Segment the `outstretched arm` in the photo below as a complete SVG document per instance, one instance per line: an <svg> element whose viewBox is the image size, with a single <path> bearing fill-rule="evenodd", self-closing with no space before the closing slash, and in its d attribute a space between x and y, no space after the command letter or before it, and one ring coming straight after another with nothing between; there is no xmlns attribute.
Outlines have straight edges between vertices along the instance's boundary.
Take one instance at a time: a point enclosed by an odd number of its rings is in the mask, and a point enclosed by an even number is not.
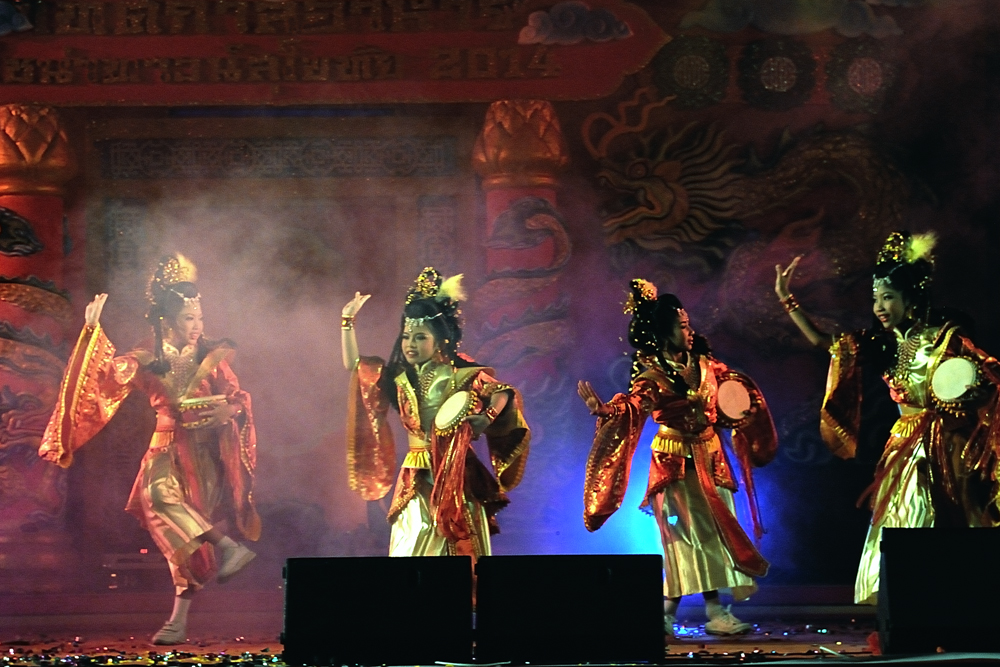
<svg viewBox="0 0 1000 667"><path fill-rule="evenodd" d="M775 291L786 311L799 329L812 344L818 347L829 348L835 338L831 334L818 329L798 303L790 291L790 281L802 256L798 256L786 267L775 265L776 273Z"/></svg>
<svg viewBox="0 0 1000 667"><path fill-rule="evenodd" d="M355 297L343 307L341 327L342 333L342 353L345 370L353 371L359 361L359 353L354 326L354 317L371 295L363 295L356 291Z"/></svg>
<svg viewBox="0 0 1000 667"><path fill-rule="evenodd" d="M612 410L597 396L596 392L588 381L580 380L578 383L578 394L587 406L591 414L597 416L607 416L611 414Z"/></svg>

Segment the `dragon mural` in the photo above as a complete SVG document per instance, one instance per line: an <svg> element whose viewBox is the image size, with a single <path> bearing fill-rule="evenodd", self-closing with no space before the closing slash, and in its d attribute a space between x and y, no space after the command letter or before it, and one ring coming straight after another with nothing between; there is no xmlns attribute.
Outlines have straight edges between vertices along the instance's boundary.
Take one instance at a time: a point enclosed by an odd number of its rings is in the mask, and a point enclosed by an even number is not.
<svg viewBox="0 0 1000 667"><path fill-rule="evenodd" d="M785 131L772 155L763 161L752 150L726 142L724 133L711 125L692 123L679 129L652 127L649 116L673 98L656 99L652 87L639 89L632 99L618 104L617 115L601 112L590 115L583 124L584 145L599 163L598 180L610 191L612 206L603 216L603 229L607 245L628 244L654 255L677 254L673 269L689 264L691 254L703 253L722 258L722 267L713 270L717 293L711 295L713 306L708 318L699 318L702 328L722 327L748 341L787 342L787 323L772 294L773 266L799 254L807 255L799 274L802 295L835 282L846 284L869 265L870 257L888 232L900 226L913 189L905 175L872 141L854 130L818 130L796 137ZM834 318L842 314L834 298L816 311L818 316ZM830 189L836 190L837 211L826 210ZM736 244L731 238L748 230L758 233ZM772 214L805 212L788 220Z"/></svg>
<svg viewBox="0 0 1000 667"><path fill-rule="evenodd" d="M561 215L547 199L527 195L512 202L508 208L497 216L486 244L490 249L519 250L535 248L547 242L552 244L551 259L543 266L527 269L498 269L487 276L487 281L476 293L477 307L492 313L509 303L530 302L533 296L556 283L571 256L572 246ZM545 356L564 347L572 334L567 318L568 304L565 299L538 309L530 307L512 318L504 317L495 326L485 325L482 331L482 341L476 356L488 360L492 365L503 368L512 366L533 355Z"/></svg>
<svg viewBox="0 0 1000 667"><path fill-rule="evenodd" d="M44 248L44 244L38 239L30 221L8 208L0 206L0 254L15 257L27 256L39 252Z"/></svg>

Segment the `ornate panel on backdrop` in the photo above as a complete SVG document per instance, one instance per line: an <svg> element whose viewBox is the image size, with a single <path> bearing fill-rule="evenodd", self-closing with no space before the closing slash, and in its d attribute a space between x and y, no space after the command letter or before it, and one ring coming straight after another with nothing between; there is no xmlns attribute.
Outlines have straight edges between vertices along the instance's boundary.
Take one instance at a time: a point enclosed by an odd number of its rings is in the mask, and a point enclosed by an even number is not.
<svg viewBox="0 0 1000 667"><path fill-rule="evenodd" d="M454 136L403 136L399 137L287 138L180 139L110 140L96 143L101 156L101 174L103 178L115 180L140 179L198 179L393 177L422 177L451 176L456 174L456 142Z"/></svg>
<svg viewBox="0 0 1000 667"><path fill-rule="evenodd" d="M623 0L590 0L586 3L519 0L167 0L163 2L133 2L126 0L67 0L39 5L35 30L6 38L1 73L7 99L66 105L150 104L286 104L491 101L498 98L593 99L612 93L626 76L642 68L669 38L641 8Z"/></svg>

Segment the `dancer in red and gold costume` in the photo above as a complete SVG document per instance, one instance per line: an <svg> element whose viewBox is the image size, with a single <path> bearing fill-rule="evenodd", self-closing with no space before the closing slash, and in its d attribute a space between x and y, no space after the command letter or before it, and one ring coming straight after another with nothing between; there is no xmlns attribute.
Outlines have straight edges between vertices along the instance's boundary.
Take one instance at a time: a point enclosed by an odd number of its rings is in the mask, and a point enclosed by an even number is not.
<svg viewBox="0 0 1000 667"><path fill-rule="evenodd" d="M520 396L515 389L494 379L492 369L477 365L457 351L462 335L458 309L462 296L460 275L445 280L432 268L425 268L408 292L400 324L400 333L389 360L359 356L353 320L369 296L359 294L343 308L342 331L344 367L351 371L348 423L349 486L367 500L382 499L392 486L396 461L394 440L386 419L390 408L398 411L408 437L408 450L399 472L388 517L391 527L389 556L490 555L490 534L498 531L494 515L509 502L506 493L520 482L528 454L530 431L522 416ZM445 402L462 391L464 409L451 416L451 426L438 430L434 422ZM477 459L470 442L485 433L493 471Z"/></svg>
<svg viewBox="0 0 1000 667"><path fill-rule="evenodd" d="M255 554L212 525L225 506L232 510L237 529L248 539L257 540L261 524L252 502L256 439L249 394L241 389L229 362L234 353L231 341L210 342L204 338L200 295L195 285L195 267L179 254L161 259L149 283L150 308L147 317L153 329L153 344L116 357L116 349L103 332L99 320L107 295L99 294L85 309L85 326L70 357L56 406L41 443L40 456L68 468L75 450L87 443L110 421L127 395L135 389L147 395L158 419L125 510L138 517L168 561L176 591L173 614L153 638L153 644L176 644L185 642L187 614L193 595L213 577L224 583L253 560ZM216 563L215 548L219 549L220 561Z"/></svg>
<svg viewBox="0 0 1000 667"><path fill-rule="evenodd" d="M881 530L886 527L967 527L996 526L1000 521L997 469L1000 446L1000 423L996 421L1000 367L996 359L977 349L957 324L929 306L934 236L893 232L878 255L873 282L873 312L877 321L867 330L830 335L817 329L788 289L799 260L798 256L786 267L776 266L776 292L795 324L814 345L830 348L831 360L821 419L821 434L837 457L852 458L856 453L860 423L862 366L879 371L901 411L877 467L875 479L863 497L870 496L873 514L856 578L855 603L876 604L879 582Z"/></svg>
<svg viewBox="0 0 1000 667"><path fill-rule="evenodd" d="M596 531L621 505L627 487L631 462L647 417L651 416L660 428L652 444L652 462L643 506L650 506L659 527L665 556L665 629L671 634L681 596L703 593L708 619L705 631L716 634L738 634L751 629L721 605L718 590L730 589L735 600L747 599L757 588L753 578L765 576L769 565L736 520L733 498L737 485L720 439L720 429L734 428L732 442L748 494L757 538L762 533L750 466L767 464L776 454L777 438L763 395L749 377L730 369L712 356L706 339L694 334L680 301L672 294L657 295L655 287L645 280L633 280L625 313L632 313L628 340L635 350L630 391L602 403L589 383L581 380L577 391L599 422L585 472L584 519L587 530ZM728 418L719 408L720 385L731 381L748 403L739 414Z"/></svg>

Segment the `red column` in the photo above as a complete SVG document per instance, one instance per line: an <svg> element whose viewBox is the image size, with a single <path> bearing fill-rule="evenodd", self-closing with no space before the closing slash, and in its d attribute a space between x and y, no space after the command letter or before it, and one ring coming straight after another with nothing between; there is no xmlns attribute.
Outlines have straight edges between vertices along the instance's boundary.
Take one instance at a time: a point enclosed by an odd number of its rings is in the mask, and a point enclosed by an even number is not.
<svg viewBox="0 0 1000 667"><path fill-rule="evenodd" d="M473 154L473 167L481 177L486 200L487 282L477 291L473 302L477 324L484 322L478 332L477 360L503 370L503 378L529 390L557 374L558 360L572 342L565 296L560 280L572 250L557 200L557 175L567 165L566 147L555 111L550 102L533 100L504 100L491 104Z"/></svg>
<svg viewBox="0 0 1000 667"><path fill-rule="evenodd" d="M65 501L65 471L38 458L37 449L58 391L67 351L71 309L64 287L64 208L62 187L75 172L75 162L57 114L52 108L27 105L4 105L0 107L0 591L17 592L56 590L62 587L61 574L68 570L68 551L62 523Z"/></svg>

